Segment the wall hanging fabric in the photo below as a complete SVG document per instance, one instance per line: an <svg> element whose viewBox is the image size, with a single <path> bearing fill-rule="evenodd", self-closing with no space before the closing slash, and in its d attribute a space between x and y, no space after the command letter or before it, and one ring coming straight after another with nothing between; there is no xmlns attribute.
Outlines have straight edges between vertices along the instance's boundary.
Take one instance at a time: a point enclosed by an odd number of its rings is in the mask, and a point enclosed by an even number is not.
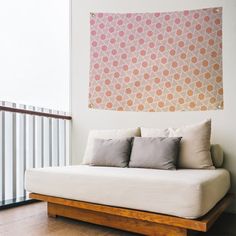
<svg viewBox="0 0 236 236"><path fill-rule="evenodd" d="M170 111L201 110L208 110L223 109L222 55L222 8L210 8L206 9L176 12L158 13L130 13L126 14L102 13L90 13L90 20L91 35L89 101L89 108L125 111L145 111L149 112Z"/></svg>

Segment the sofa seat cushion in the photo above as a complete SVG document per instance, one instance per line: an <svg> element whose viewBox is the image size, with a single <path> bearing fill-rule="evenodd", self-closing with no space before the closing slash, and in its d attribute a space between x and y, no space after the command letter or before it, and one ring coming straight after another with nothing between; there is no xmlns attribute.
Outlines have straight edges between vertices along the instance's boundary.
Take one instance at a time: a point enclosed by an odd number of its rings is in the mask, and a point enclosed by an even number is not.
<svg viewBox="0 0 236 236"><path fill-rule="evenodd" d="M180 169L175 171L171 170L165 170L133 168L97 167L82 165L77 166L57 167L51 167L35 169L30 169L26 171L25 181L26 191L58 197L120 207L135 209L165 214L188 218L197 218L205 214L214 207L217 202L223 198L229 189L230 185L230 180L229 173L226 169L206 170L200 170Z"/></svg>

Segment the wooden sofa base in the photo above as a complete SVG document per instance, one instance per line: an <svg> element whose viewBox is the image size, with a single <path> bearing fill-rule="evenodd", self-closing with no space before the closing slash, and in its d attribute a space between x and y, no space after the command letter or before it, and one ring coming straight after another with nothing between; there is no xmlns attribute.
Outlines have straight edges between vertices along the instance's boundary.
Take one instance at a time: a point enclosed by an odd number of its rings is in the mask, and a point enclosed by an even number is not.
<svg viewBox="0 0 236 236"><path fill-rule="evenodd" d="M194 220L154 213L123 208L90 203L43 195L34 193L30 193L31 198L48 202L48 215L52 217L61 216L96 224L133 232L146 235L167 236L187 236L188 229L206 232L233 200L233 194L227 194L210 212L200 219Z"/></svg>
<svg viewBox="0 0 236 236"><path fill-rule="evenodd" d="M147 235L158 235L183 236L187 236L187 232L186 229L180 228L178 227L165 225L146 221L123 217L115 215L88 210L73 207L69 206L65 206L53 203L48 203L48 215L54 217L58 215L78 220L96 224L129 231L137 233L141 233Z"/></svg>

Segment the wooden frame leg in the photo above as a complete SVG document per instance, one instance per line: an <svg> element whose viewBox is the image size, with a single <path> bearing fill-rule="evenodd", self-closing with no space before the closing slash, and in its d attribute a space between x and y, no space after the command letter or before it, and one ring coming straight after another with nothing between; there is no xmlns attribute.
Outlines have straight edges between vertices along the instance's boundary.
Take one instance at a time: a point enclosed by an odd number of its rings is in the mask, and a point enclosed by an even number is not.
<svg viewBox="0 0 236 236"><path fill-rule="evenodd" d="M53 209L51 205L52 204L48 202L47 205L47 211L48 217L56 218L57 216L54 212L53 214Z"/></svg>

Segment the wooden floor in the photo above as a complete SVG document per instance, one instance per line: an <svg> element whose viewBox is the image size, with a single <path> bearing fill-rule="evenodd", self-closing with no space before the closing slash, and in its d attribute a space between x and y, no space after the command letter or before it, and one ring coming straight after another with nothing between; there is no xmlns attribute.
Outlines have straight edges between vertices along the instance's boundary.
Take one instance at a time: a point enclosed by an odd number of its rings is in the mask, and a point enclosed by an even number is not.
<svg viewBox="0 0 236 236"><path fill-rule="evenodd" d="M34 203L27 205L0 211L0 235L3 236L62 236L88 236L92 235L99 236L134 236L137 234L133 234L108 228L85 223L72 220L60 217L56 218L47 218L46 205L45 203ZM236 236L236 215L230 214L223 214L213 227L208 233L199 233L191 232L189 236Z"/></svg>

